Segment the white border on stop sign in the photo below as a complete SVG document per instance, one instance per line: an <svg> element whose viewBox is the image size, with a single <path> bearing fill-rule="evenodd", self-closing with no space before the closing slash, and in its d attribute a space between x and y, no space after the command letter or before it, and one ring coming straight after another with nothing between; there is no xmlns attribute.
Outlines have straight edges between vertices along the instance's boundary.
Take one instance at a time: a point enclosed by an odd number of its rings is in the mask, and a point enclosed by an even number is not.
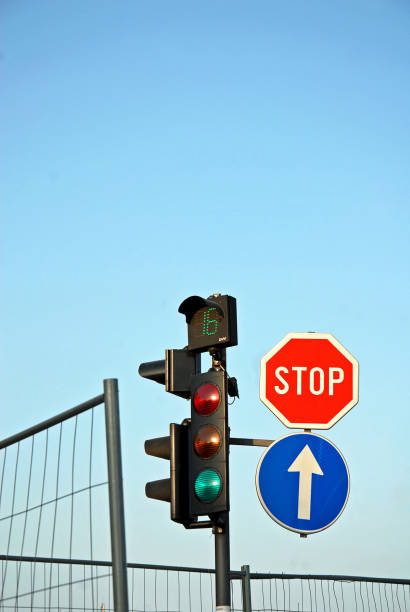
<svg viewBox="0 0 410 612"><path fill-rule="evenodd" d="M359 366L358 362L348 350L330 333L304 332L290 332L280 341L266 354L261 358L260 389L260 399L275 415L286 427L294 429L302 428L305 429L329 429L337 422L358 403L359 380ZM300 423L293 423L289 421L284 416L266 397L266 362L274 355L290 340L295 339L327 339L352 363L353 369L353 391L352 400L332 419L327 424L310 422Z"/></svg>

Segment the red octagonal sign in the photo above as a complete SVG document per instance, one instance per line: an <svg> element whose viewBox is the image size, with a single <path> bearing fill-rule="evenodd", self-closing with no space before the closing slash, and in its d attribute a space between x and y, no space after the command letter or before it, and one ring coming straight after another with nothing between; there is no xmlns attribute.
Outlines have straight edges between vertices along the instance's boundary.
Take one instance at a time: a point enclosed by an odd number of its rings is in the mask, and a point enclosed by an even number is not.
<svg viewBox="0 0 410 612"><path fill-rule="evenodd" d="M261 359L260 399L288 428L329 429L351 409L358 401L358 362L331 334L309 333L289 333Z"/></svg>

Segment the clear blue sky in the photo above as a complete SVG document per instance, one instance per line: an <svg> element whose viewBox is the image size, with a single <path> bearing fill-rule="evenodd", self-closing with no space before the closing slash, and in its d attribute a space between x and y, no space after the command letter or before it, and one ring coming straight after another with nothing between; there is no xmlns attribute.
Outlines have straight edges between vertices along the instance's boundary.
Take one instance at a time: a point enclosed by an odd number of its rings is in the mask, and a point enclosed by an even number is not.
<svg viewBox="0 0 410 612"><path fill-rule="evenodd" d="M139 362L162 358L165 348L180 348L186 344L185 321L176 308L190 294L230 293L238 299L239 346L229 350L229 373L238 378L241 399L232 406L230 421L233 436L276 438L289 432L259 400L259 366L261 357L289 331L331 332L355 355L361 366L359 404L326 434L342 451L351 471L351 495L342 517L329 529L304 540L274 523L259 505L253 479L262 449L233 448L231 454L231 524L232 568L248 562L254 571L333 573L409 577L410 488L409 418L410 92L410 5L403 0L208 2L3 1L1 5L1 267L2 403L1 438L102 392L102 379L117 376L120 385L129 561L212 566L213 544L210 532L193 533L169 522L169 506L144 498L145 481L166 476L167 464L144 455L143 440L168 433L168 423L189 416L189 404L136 375Z"/></svg>

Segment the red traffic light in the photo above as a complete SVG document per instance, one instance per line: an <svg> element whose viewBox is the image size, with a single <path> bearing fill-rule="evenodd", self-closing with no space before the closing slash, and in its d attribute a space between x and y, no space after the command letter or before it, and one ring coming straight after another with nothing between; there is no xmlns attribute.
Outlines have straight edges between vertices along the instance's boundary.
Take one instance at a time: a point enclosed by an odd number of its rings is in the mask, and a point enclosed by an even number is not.
<svg viewBox="0 0 410 612"><path fill-rule="evenodd" d="M206 383L199 387L196 391L193 400L194 407L197 413L204 416L211 414L216 410L219 404L220 400L220 393L218 387L210 383Z"/></svg>
<svg viewBox="0 0 410 612"><path fill-rule="evenodd" d="M221 445L221 436L218 429L210 425L205 425L199 429L194 439L194 448L197 455L204 459L208 459L217 453Z"/></svg>

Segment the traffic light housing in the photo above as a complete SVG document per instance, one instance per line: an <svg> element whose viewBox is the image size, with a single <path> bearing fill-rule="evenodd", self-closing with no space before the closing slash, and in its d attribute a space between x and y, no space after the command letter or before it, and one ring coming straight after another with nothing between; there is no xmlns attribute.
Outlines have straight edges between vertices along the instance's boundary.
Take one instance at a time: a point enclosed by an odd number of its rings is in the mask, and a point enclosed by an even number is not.
<svg viewBox="0 0 410 612"><path fill-rule="evenodd" d="M228 395L239 397L236 379L227 377L225 348L237 345L236 299L230 295L213 294L206 299L192 295L181 303L179 310L186 318L189 345L183 349L170 349L165 351L165 359L140 364L139 374L143 377L164 385L166 391L187 399L191 398L191 419L185 419L181 425L170 423L170 436L146 440L145 449L147 454L170 460L170 478L149 482L145 486L146 494L149 498L171 502L171 520L183 524L188 529L213 527L223 520L221 513L229 512L229 471ZM207 372L201 374L201 354L208 350L212 358L212 368ZM199 516L209 516L209 520L198 521Z"/></svg>
<svg viewBox="0 0 410 612"><path fill-rule="evenodd" d="M229 451L228 432L227 397L227 376L224 370L210 369L208 372L191 377L191 424L189 429L188 444L189 473L188 478L189 514L193 517L208 515L213 515L220 512L229 511L229 468L228 455Z"/></svg>
<svg viewBox="0 0 410 612"><path fill-rule="evenodd" d="M164 385L166 391L189 400L190 394L191 377L200 367L200 356L185 348L183 349L167 349L165 352L165 359L142 363L139 367L139 374L143 377Z"/></svg>
<svg viewBox="0 0 410 612"><path fill-rule="evenodd" d="M188 349L197 352L201 352L209 350L238 345L237 331L236 299L228 295L214 294L205 299L199 296L191 296L183 301L180 305L178 311L185 315L188 328Z"/></svg>
<svg viewBox="0 0 410 612"><path fill-rule="evenodd" d="M184 423L180 425L173 423L170 424L170 436L146 440L145 443L145 452L149 455L170 460L170 477L165 479L148 482L145 488L146 496L152 499L170 502L170 510L171 520L178 523L187 524L191 522L191 518L189 514L189 501L187 492L188 470L188 462L187 458L189 423Z"/></svg>

